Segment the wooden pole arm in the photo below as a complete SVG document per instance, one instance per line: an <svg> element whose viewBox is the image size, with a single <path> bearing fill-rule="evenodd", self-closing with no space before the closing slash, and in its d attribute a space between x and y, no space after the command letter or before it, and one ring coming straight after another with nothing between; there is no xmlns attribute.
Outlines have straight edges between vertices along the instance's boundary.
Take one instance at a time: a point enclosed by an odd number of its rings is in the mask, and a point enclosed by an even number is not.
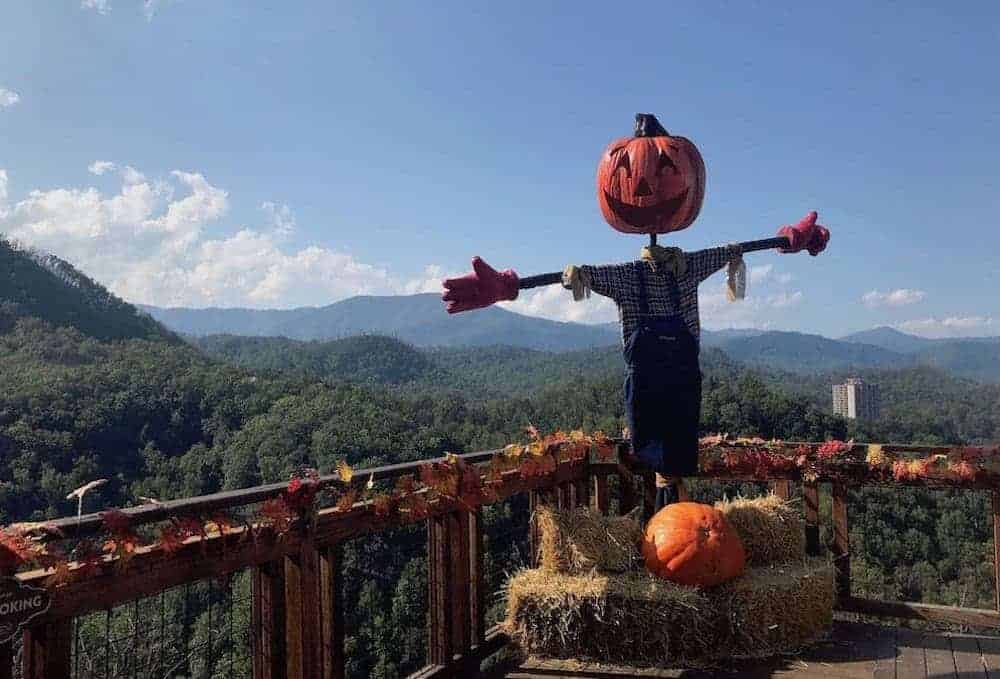
<svg viewBox="0 0 1000 679"><path fill-rule="evenodd" d="M740 249L744 253L766 250L777 248L786 248L791 245L787 237L773 237L765 239L744 242L739 244ZM527 289L562 283L562 272L553 272L521 278L519 284L519 289Z"/></svg>

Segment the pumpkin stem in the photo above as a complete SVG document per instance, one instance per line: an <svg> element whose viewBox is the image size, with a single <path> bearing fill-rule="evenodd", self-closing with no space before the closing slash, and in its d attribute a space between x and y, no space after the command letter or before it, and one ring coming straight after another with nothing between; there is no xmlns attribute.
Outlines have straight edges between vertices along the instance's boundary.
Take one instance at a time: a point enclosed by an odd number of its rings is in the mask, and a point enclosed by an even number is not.
<svg viewBox="0 0 1000 679"><path fill-rule="evenodd" d="M655 115L647 113L637 113L635 116L635 137L652 137L669 136L669 134L658 120Z"/></svg>

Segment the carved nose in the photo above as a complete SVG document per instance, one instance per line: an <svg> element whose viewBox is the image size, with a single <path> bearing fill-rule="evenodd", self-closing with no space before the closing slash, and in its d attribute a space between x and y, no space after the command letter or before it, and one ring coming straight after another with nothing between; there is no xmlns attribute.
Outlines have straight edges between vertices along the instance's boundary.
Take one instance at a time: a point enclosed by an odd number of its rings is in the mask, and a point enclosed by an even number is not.
<svg viewBox="0 0 1000 679"><path fill-rule="evenodd" d="M635 190L635 196L642 197L652 195L652 191L645 179L641 178Z"/></svg>

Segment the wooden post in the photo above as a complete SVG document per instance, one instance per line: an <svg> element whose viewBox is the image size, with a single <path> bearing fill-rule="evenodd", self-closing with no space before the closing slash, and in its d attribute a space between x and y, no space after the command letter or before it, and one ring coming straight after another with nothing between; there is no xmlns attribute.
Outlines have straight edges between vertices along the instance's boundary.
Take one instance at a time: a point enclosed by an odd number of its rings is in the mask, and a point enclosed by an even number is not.
<svg viewBox="0 0 1000 679"><path fill-rule="evenodd" d="M657 490L655 480L655 474L652 472L644 472L642 475L643 503L643 510L644 520L647 521L652 518L656 510L656 498Z"/></svg>
<svg viewBox="0 0 1000 679"><path fill-rule="evenodd" d="M344 645L345 637L342 593L343 589L342 566L343 551L340 544L323 550L319 554L320 606L321 617L320 621L322 658L322 679L345 679L345 664Z"/></svg>
<svg viewBox="0 0 1000 679"><path fill-rule="evenodd" d="M449 569L448 516L436 516L428 519L428 613L428 664L445 666L450 665L453 655L449 621L451 588L449 586Z"/></svg>
<svg viewBox="0 0 1000 679"><path fill-rule="evenodd" d="M68 618L25 629L23 636L22 665L22 679L46 679L71 676L71 668L73 629L73 620Z"/></svg>
<svg viewBox="0 0 1000 679"><path fill-rule="evenodd" d="M851 597L851 586L849 532L847 497L847 488L841 484L832 484L832 497L833 543L832 548L837 578L837 588L838 596L841 600Z"/></svg>
<svg viewBox="0 0 1000 679"><path fill-rule="evenodd" d="M777 480L773 482L772 487L774 494L778 497L784 500L788 500L791 495L791 481L787 480Z"/></svg>
<svg viewBox="0 0 1000 679"><path fill-rule="evenodd" d="M819 502L818 485L806 482L803 486L803 491L807 553L812 556L816 556L820 554L818 512L819 514Z"/></svg>
<svg viewBox="0 0 1000 679"><path fill-rule="evenodd" d="M609 501L608 478L605 474L595 474L591 476L591 491L590 495L591 507L596 511L606 515L609 510Z"/></svg>
<svg viewBox="0 0 1000 679"><path fill-rule="evenodd" d="M629 471L625 471L619 475L619 482L620 500L619 505L620 513L624 515L631 511L637 506L638 502L635 484L635 475Z"/></svg>
<svg viewBox="0 0 1000 679"><path fill-rule="evenodd" d="M474 520L471 513L464 510L429 519L428 553L429 557L429 599L430 609L428 618L429 664L447 667L452 666L455 656L460 656L463 662L460 676L464 676L469 669L463 664L472 662L473 633L480 633L474 627L480 624L472 619L473 603L471 528L474 522L478 533L478 519ZM485 640L485 628L481 636Z"/></svg>
<svg viewBox="0 0 1000 679"><path fill-rule="evenodd" d="M486 604L487 594L484 581L484 554L482 508L478 508L468 514L470 587L470 615L472 627L472 643L476 646L482 645L486 639Z"/></svg>
<svg viewBox="0 0 1000 679"><path fill-rule="evenodd" d="M471 634L472 628L470 616L470 550L469 513L465 511L457 511L447 514L448 528L449 558L448 569L450 574L448 579L451 591L450 596L450 613L452 648L453 654L467 656L471 647Z"/></svg>
<svg viewBox="0 0 1000 679"><path fill-rule="evenodd" d="M992 507L994 550L994 569L995 591L995 608L1000 611L1000 491L992 491Z"/></svg>
<svg viewBox="0 0 1000 679"><path fill-rule="evenodd" d="M278 679L285 674L285 600L284 565L283 561L263 564L252 569L252 623L251 638L253 658L253 679Z"/></svg>
<svg viewBox="0 0 1000 679"><path fill-rule="evenodd" d="M309 679L320 675L321 661L320 627L319 554L312 539L303 539L299 553L286 557L284 561L285 573L285 628L287 677Z"/></svg>

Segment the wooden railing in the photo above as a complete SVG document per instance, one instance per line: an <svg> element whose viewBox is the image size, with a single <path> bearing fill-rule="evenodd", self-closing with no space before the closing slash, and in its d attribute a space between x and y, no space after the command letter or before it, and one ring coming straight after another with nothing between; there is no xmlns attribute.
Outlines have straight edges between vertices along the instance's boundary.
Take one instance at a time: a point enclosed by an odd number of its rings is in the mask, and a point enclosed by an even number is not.
<svg viewBox="0 0 1000 679"><path fill-rule="evenodd" d="M190 540L168 558L154 548L140 548L125 570L107 559L93 575L55 589L50 609L23 632L20 673L24 678L73 677L73 618L108 609L179 586L250 568L252 581L252 669L254 678L301 677L337 678L345 676L345 635L341 550L346 540L406 523L406 516L379 517L368 502L358 502L348 512L329 507L320 509L310 526L299 526L282 535L265 534L248 539L244 527ZM428 577L427 665L415 677L475 676L482 661L508 643L499 627L486 628L482 509L441 502L417 520L426 522ZM618 461L603 461L593 458L560 463L551 475L523 478L517 474L506 475L498 489L500 499L527 494L531 509L543 502L565 507L587 505L606 513L613 507L623 513L640 504L649 516L656 498L652 475L635 473ZM901 617L985 627L1000 627L1000 593L995 610L987 610L865 599L852 596L847 485L836 481L831 485L832 521L829 544L837 569L838 610L882 617ZM265 501L286 491L284 483L126 509L136 526L188 514L205 515ZM801 483L809 551L820 552L820 488L831 479L811 478L806 483L792 471L768 478L776 494L788 498ZM53 524L67 540L98 534L104 528L99 515L60 520ZM421 462L357 471L351 483L359 486L371 480L385 481L417 473ZM12 677L11 647L0 646L0 679ZM1000 495L993 488L994 545L1000 545ZM17 574L22 583L42 586L51 574L39 571ZM490 462L493 451L460 456L469 465ZM338 476L320 477L320 485L340 483ZM536 554L537 535L531 530L531 554Z"/></svg>

